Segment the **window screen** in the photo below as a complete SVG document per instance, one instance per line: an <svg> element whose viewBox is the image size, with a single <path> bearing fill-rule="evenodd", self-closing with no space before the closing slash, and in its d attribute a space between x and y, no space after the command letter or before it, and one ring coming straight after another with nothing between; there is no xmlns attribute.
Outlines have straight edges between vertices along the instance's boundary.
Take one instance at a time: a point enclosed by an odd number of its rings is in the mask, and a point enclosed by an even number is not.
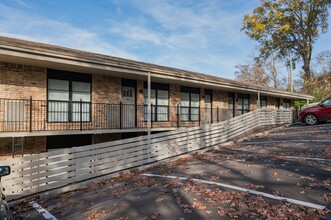
<svg viewBox="0 0 331 220"><path fill-rule="evenodd" d="M199 89L195 88L183 87L181 87L180 99L180 116L182 121L197 121L199 120L200 110L200 96Z"/></svg>
<svg viewBox="0 0 331 220"><path fill-rule="evenodd" d="M24 101L22 100L8 100L7 102L6 100L5 115L5 120L7 124L16 125L22 125L24 121Z"/></svg>
<svg viewBox="0 0 331 220"><path fill-rule="evenodd" d="M48 69L48 122L79 122L82 115L82 121L86 122L91 120L91 76L86 74L82 74L56 70L52 70Z"/></svg>
<svg viewBox="0 0 331 220"><path fill-rule="evenodd" d="M151 117L152 121L168 121L169 119L169 86L165 84L156 83L152 83L151 88L152 86L151 93ZM144 95L144 120L148 122L148 92L147 88L143 89ZM145 82L145 88L147 85Z"/></svg>

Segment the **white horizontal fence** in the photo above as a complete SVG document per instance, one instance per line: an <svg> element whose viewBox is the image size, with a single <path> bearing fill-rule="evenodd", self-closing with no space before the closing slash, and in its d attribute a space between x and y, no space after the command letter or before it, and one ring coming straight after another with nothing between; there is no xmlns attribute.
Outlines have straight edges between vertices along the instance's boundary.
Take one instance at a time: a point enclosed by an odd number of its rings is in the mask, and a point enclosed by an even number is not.
<svg viewBox="0 0 331 220"><path fill-rule="evenodd" d="M6 195L9 200L17 199L22 197L56 188L61 187L124 170L149 164L197 150L207 148L224 143L249 131L262 125L283 124L292 122L292 113L289 111L284 111L256 110L223 122L196 127L187 128L183 128L173 131L150 135L150 144L148 147L148 137L144 136L121 140L66 149L6 160L1 162L2 165L10 165L12 170L11 175L2 178L3 185L6 189Z"/></svg>

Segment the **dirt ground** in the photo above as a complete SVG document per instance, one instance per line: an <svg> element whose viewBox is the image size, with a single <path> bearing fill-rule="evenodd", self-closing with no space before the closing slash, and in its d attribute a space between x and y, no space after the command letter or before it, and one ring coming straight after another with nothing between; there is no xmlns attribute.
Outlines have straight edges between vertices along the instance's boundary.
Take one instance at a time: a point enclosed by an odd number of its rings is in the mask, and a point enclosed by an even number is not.
<svg viewBox="0 0 331 220"><path fill-rule="evenodd" d="M331 202L331 123L314 126L295 125L263 135L257 136L250 140L219 147L220 149L204 153L194 153L185 157L150 168L141 172L134 172L99 182L82 189L42 199L37 198L32 199L58 219L176 219L181 220L190 219L326 219L330 212L328 208L323 209L308 207L311 205L319 207L328 206ZM28 202L13 207L14 217L18 219L44 219ZM245 191L243 188L267 193L271 198ZM296 200L298 204L285 201L276 196L281 196ZM158 176L143 176L146 174L160 175ZM238 191L232 187L241 187Z"/></svg>

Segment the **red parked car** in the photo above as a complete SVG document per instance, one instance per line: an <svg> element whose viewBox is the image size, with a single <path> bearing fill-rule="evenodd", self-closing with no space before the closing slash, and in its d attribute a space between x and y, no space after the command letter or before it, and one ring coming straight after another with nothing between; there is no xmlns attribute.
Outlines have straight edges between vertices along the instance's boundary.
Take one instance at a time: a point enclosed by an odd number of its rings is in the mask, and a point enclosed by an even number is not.
<svg viewBox="0 0 331 220"><path fill-rule="evenodd" d="M320 103L318 105L306 108L301 111L299 115L299 121L302 122L306 123L308 125L314 125L319 123L320 122L324 122L330 120L331 120L331 97L328 98Z"/></svg>

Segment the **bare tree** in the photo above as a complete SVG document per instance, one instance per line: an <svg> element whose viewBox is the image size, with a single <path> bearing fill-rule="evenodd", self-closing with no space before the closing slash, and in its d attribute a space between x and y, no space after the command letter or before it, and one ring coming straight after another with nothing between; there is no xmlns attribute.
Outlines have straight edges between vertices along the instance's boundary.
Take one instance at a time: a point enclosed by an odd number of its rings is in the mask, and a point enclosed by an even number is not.
<svg viewBox="0 0 331 220"><path fill-rule="evenodd" d="M280 78L279 80L280 75L277 66L278 61L279 63L280 58L274 55L276 54L272 53L271 55L262 59L260 58L256 58L260 64L261 63L264 66L266 75L269 79L270 86L276 89L278 89L280 85Z"/></svg>
<svg viewBox="0 0 331 220"><path fill-rule="evenodd" d="M324 51L320 53L319 53L315 59L320 70L320 74L329 73L331 72L331 51L329 50L325 51Z"/></svg>
<svg viewBox="0 0 331 220"><path fill-rule="evenodd" d="M313 71L313 77L308 81L303 81L299 82L299 86L301 83L301 89L300 87L301 92L313 95L315 97L314 101L321 101L331 95L331 51L323 51L317 55L315 59L314 58L315 63Z"/></svg>
<svg viewBox="0 0 331 220"><path fill-rule="evenodd" d="M238 69L235 73L235 76L237 80L247 82L256 85L265 86L263 87L268 87L269 83L269 78L266 74L265 70L262 64L258 62L254 62L252 65L244 64L240 64L235 67Z"/></svg>

